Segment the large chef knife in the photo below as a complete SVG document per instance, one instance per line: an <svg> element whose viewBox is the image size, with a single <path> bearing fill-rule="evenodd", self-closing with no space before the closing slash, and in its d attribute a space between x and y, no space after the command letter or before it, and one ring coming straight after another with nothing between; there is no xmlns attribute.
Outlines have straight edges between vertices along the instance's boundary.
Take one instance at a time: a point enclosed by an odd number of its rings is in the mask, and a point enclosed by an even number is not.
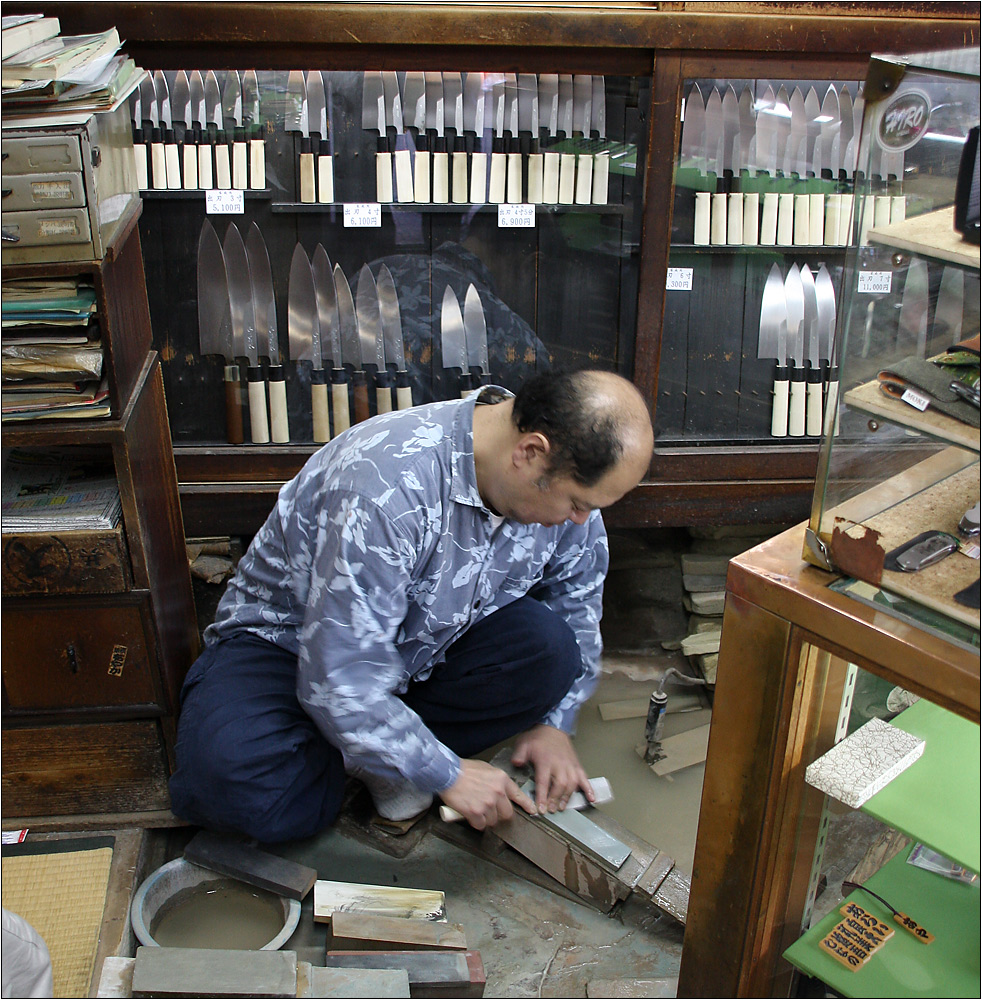
<svg viewBox="0 0 982 1000"><path fill-rule="evenodd" d="M920 258L913 258L910 263L904 285L896 342L896 349L898 356L903 357L914 355L922 359L926 357L927 328L929 300L929 282L927 262Z"/></svg>
<svg viewBox="0 0 982 1000"><path fill-rule="evenodd" d="M197 165L197 188L208 189L212 186L212 170L211 151L207 144L203 152L200 147L203 141L204 127L207 120L204 80L200 71L196 70L190 74L189 86L192 122L192 138L195 148L195 157Z"/></svg>
<svg viewBox="0 0 982 1000"><path fill-rule="evenodd" d="M308 71L306 84L308 97L308 123L311 132L316 134L316 175L317 201L322 204L330 204L334 202L334 171L329 104L329 96L325 91L323 77L320 70Z"/></svg>
<svg viewBox="0 0 982 1000"><path fill-rule="evenodd" d="M808 217L809 221L808 243L813 246L824 245L825 199L824 185L822 181L825 152L825 137L822 132L823 114L822 104L814 87L810 87L805 97L806 133L808 176L807 188L809 199Z"/></svg>
<svg viewBox="0 0 982 1000"><path fill-rule="evenodd" d="M756 171L757 158L755 133L756 129L753 96L749 87L745 86L741 91L738 103L739 133L740 152L737 160L740 170L740 189L742 193L743 206L742 233L744 245L757 245L759 238L759 207L760 191Z"/></svg>
<svg viewBox="0 0 982 1000"><path fill-rule="evenodd" d="M387 144L392 153L395 184L395 201L402 203L413 203L414 197L411 155L406 143L401 98L397 74L393 71L386 71L382 73L384 105L385 109Z"/></svg>
<svg viewBox="0 0 982 1000"><path fill-rule="evenodd" d="M787 359L787 339L788 321L784 282L779 266L775 262L771 268L765 283L762 300L758 344L758 359L776 359L777 363L774 376L772 406L771 435L775 437L786 437L788 432L788 397L789 393Z"/></svg>
<svg viewBox="0 0 982 1000"><path fill-rule="evenodd" d="M523 199L522 170L522 157L519 134L520 128L518 83L516 74L505 73L505 110L504 133L507 169L506 176L506 201L511 204L521 203Z"/></svg>
<svg viewBox="0 0 982 1000"><path fill-rule="evenodd" d="M556 139L558 128L559 98L559 74L542 74L539 78L538 98L539 102L539 128L540 142L545 138L547 143L542 152L542 164L543 184L542 201L546 204L558 204L559 197L560 153L551 147Z"/></svg>
<svg viewBox="0 0 982 1000"><path fill-rule="evenodd" d="M451 286L447 285L444 292L441 308L441 340L443 367L449 371L459 369L461 373L458 384L461 397L466 396L474 387L474 379L469 370L469 360L463 318L458 300Z"/></svg>
<svg viewBox="0 0 982 1000"><path fill-rule="evenodd" d="M788 418L788 435L796 437L804 436L805 431L806 388L804 364L804 319L805 313L804 292L798 264L792 264L785 279L785 294L787 314L787 349L789 357L793 360L793 367L790 374L790 392Z"/></svg>
<svg viewBox="0 0 982 1000"><path fill-rule="evenodd" d="M484 146L484 131L486 96L484 74L480 72L467 72L464 85L464 112L465 146L470 166L469 199L472 204L484 204L487 199L487 153Z"/></svg>
<svg viewBox="0 0 982 1000"><path fill-rule="evenodd" d="M226 412L226 436L229 443L240 444L244 441L242 412L244 403L239 367L234 358L229 297L225 263L221 244L211 222L206 218L203 223L199 238L197 264L197 279L199 346L202 355L219 355L224 361L224 372Z"/></svg>
<svg viewBox="0 0 982 1000"><path fill-rule="evenodd" d="M229 224L223 245L227 274L234 349L237 357L244 357L248 363L247 377L252 443L264 444L269 442L266 387L258 354L258 342L252 293L252 282L246 250L238 229L234 222Z"/></svg>
<svg viewBox="0 0 982 1000"><path fill-rule="evenodd" d="M819 140L821 148L821 160L816 166L823 180L824 204L823 243L827 245L836 245L838 238L839 216L841 209L841 193L837 190L840 153L841 147L839 97L836 87L830 84L822 101L819 123ZM813 203L812 215L817 204Z"/></svg>
<svg viewBox="0 0 982 1000"><path fill-rule="evenodd" d="M267 248L257 223L253 221L246 238L246 250L252 285L253 305L259 354L268 360L268 376L270 427L272 442L281 443L289 442L289 435L285 375L279 343L275 298Z"/></svg>
<svg viewBox="0 0 982 1000"><path fill-rule="evenodd" d="M592 99L591 132L596 132L597 148L594 154L592 203L599 205L606 205L608 200L610 153L606 146L606 90L605 77L601 75L592 75Z"/></svg>
<svg viewBox="0 0 982 1000"><path fill-rule="evenodd" d="M692 242L696 245L709 245L710 239L711 196L707 174L707 163L705 137L705 105L699 85L693 82L685 101L681 133L680 163L676 182L687 189L692 188L694 197Z"/></svg>
<svg viewBox="0 0 982 1000"><path fill-rule="evenodd" d="M302 245L297 242L291 262L288 293L288 329L290 356L297 365L302 361L309 361L311 365L311 396L313 431L313 440L317 443L324 443L330 439L330 428L327 399L327 389L321 354L320 330L316 296L310 261Z"/></svg>
<svg viewBox="0 0 982 1000"><path fill-rule="evenodd" d="M789 246L793 244L794 228L794 201L793 168L801 137L792 134L792 121L791 98L783 84L776 95L773 109L774 117L773 121L776 139L778 189L776 231L776 241L778 245Z"/></svg>
<svg viewBox="0 0 982 1000"><path fill-rule="evenodd" d="M711 202L709 242L714 245L722 245L726 243L726 197L723 191L723 176L725 148L722 98L717 87L714 87L706 101L704 121L704 142L712 195Z"/></svg>
<svg viewBox="0 0 982 1000"><path fill-rule="evenodd" d="M223 124L227 135L231 135L232 139L231 161L232 187L241 191L248 187L248 147L243 126L242 91L238 70L232 69L227 72L222 91L222 112Z"/></svg>
<svg viewBox="0 0 982 1000"><path fill-rule="evenodd" d="M449 156L447 152L445 131L446 117L443 76L442 72L427 72L425 76L426 86L426 105L428 134L432 136L431 172L432 188L432 200L434 204L447 204L449 200Z"/></svg>
<svg viewBox="0 0 982 1000"><path fill-rule="evenodd" d="M394 375L396 391L396 409L410 408L413 404L409 373L406 367L400 307L393 279L387 265L381 264L377 281L377 289L384 341L384 352L388 365L394 365Z"/></svg>
<svg viewBox="0 0 982 1000"><path fill-rule="evenodd" d="M363 76L362 125L364 130L377 132L376 149L376 200L380 203L391 203L393 198L392 159L387 137L383 78L381 71L366 71Z"/></svg>
<svg viewBox="0 0 982 1000"><path fill-rule="evenodd" d="M303 155L310 157L305 163L305 175L309 170L310 178L307 187L313 187L315 194L312 201L323 202L318 183L318 165L317 160L320 150L320 141L326 134L326 99L322 75L319 70L308 70L304 84L304 94L306 98L307 138L310 147L308 153L303 138L301 138Z"/></svg>
<svg viewBox="0 0 982 1000"><path fill-rule="evenodd" d="M758 177L763 173L759 243L763 245L776 245L779 196L777 179L778 153L778 138L776 97L772 88L768 85L756 103L755 142L756 163Z"/></svg>
<svg viewBox="0 0 982 1000"><path fill-rule="evenodd" d="M743 198L738 179L743 164L740 159L742 141L740 123L739 102L734 88L731 83L726 89L721 102L723 121L723 165L722 188L723 195L721 211L725 212L725 220L720 228L725 228L725 242L731 245L742 245L744 241L743 236ZM716 201L714 197L714 211L716 208Z"/></svg>
<svg viewBox="0 0 982 1000"><path fill-rule="evenodd" d="M489 170L488 201L492 204L500 204L506 201L507 168L507 153L504 147L505 112L505 74L488 74L486 79L491 88L491 116L493 136Z"/></svg>
<svg viewBox="0 0 982 1000"><path fill-rule="evenodd" d="M135 165L138 190L145 190L149 187L150 179L147 137L143 127L143 97L144 83L148 83L152 91L152 81L144 74L139 86L134 89L131 98L131 115Z"/></svg>
<svg viewBox="0 0 982 1000"><path fill-rule="evenodd" d="M467 154L464 139L464 111L463 78L459 72L448 72L443 74L445 124L450 162L450 200L456 204L465 204L468 200Z"/></svg>
<svg viewBox="0 0 982 1000"><path fill-rule="evenodd" d="M162 131L165 177L165 187L169 189L181 189L180 158L173 127L169 89L163 71L156 70L153 77L158 116ZM155 178L155 187L158 186Z"/></svg>
<svg viewBox="0 0 982 1000"><path fill-rule="evenodd" d="M404 127L409 129L415 148L415 152L412 158L414 189L414 201L418 203L430 203L430 159L426 133L426 89L424 72L411 71L406 74L404 86L403 99Z"/></svg>
<svg viewBox="0 0 982 1000"><path fill-rule="evenodd" d="M357 321L357 316L348 281L339 265L334 265L334 282L341 339L342 357L344 364L352 366L353 400L353 422L358 423L369 417L369 408L366 371L362 365L362 354Z"/></svg>
<svg viewBox="0 0 982 1000"><path fill-rule="evenodd" d="M518 74L520 149L525 160L527 178L526 183L527 201L531 204L541 204L543 200L543 163L542 154L539 149L539 100L537 79L534 73Z"/></svg>
<svg viewBox="0 0 982 1000"><path fill-rule="evenodd" d="M298 195L300 202L306 204L314 203L316 199L316 188L313 152L309 132L308 104L305 77L301 71L295 70L288 74L286 97L285 131L299 135L299 141L295 140L295 149L299 145L297 165Z"/></svg>
<svg viewBox="0 0 982 1000"><path fill-rule="evenodd" d="M244 73L241 87L243 115L243 123L247 143L248 165L248 187L253 190L264 190L266 186L264 126L262 118L258 76L253 68Z"/></svg>
<svg viewBox="0 0 982 1000"><path fill-rule="evenodd" d="M805 98L797 85L792 91L789 102L790 116L790 136L786 147L784 163L785 175L795 178L792 187L794 197L791 226L791 245L807 245L810 233L809 212L809 201L806 182L807 167L808 117L805 107ZM779 216L778 245L789 245L781 241L787 233L787 222Z"/></svg>
<svg viewBox="0 0 982 1000"><path fill-rule="evenodd" d="M820 436L822 431L822 405L823 393L822 384L823 378L821 362L819 317L816 282L808 265L803 265L799 271L803 294L804 313L803 334L808 365L806 377L805 428L806 436Z"/></svg>
<svg viewBox="0 0 982 1000"><path fill-rule="evenodd" d="M574 199L575 204L590 204L592 197L593 171L593 152L588 150L588 141L591 130L592 96L592 77L588 75L578 74L573 77L573 134L576 141L576 177Z"/></svg>
<svg viewBox="0 0 982 1000"><path fill-rule="evenodd" d="M311 264L314 281L321 338L320 345L322 361L329 355L331 362L331 407L333 419L333 433L335 437L351 425L348 391L348 376L342 360L341 331L333 267L323 246L319 243L315 248Z"/></svg>
<svg viewBox="0 0 982 1000"><path fill-rule="evenodd" d="M486 321L482 303L476 288L472 282L467 288L463 313L463 320L468 359L468 370L475 378L477 385L486 385L489 377L489 364Z"/></svg>
<svg viewBox="0 0 982 1000"><path fill-rule="evenodd" d="M559 192L558 203L563 204L573 204L575 196L575 182L576 156L569 145L573 131L574 109L574 80L572 74L559 74L558 116L558 131L566 142L561 142Z"/></svg>
<svg viewBox="0 0 982 1000"><path fill-rule="evenodd" d="M376 413L389 412L392 406L392 378L386 367L382 321L376 282L370 269L366 263L359 272L355 303L362 362L361 368L366 374L366 381L374 373L376 404Z"/></svg>
<svg viewBox="0 0 982 1000"><path fill-rule="evenodd" d="M175 133L179 148L183 188L187 190L197 189L198 183L197 153L192 126L192 116L190 84L187 74L183 69L176 73L174 80L174 90L172 98L172 108L174 121L180 124L181 130Z"/></svg>
<svg viewBox="0 0 982 1000"><path fill-rule="evenodd" d="M221 119L221 97L219 83L214 71L208 70L204 82L205 106L205 129L198 152L199 160L199 178L202 167L202 158L206 160L207 184L201 187L229 188L231 184L231 167Z"/></svg>
<svg viewBox="0 0 982 1000"><path fill-rule="evenodd" d="M830 417L834 420L838 402L838 371L832 366L835 359L835 341L836 307L834 285L824 262L820 267L815 280L815 286L818 312L819 350L820 358L827 369L825 376L826 385L825 390L824 415L822 421L822 433L828 433Z"/></svg>

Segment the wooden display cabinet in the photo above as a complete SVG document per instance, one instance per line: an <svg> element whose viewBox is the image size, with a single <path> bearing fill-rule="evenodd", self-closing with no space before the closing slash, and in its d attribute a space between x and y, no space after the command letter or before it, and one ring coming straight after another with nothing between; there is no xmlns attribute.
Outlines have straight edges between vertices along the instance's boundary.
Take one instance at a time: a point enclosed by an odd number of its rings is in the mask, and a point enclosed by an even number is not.
<svg viewBox="0 0 982 1000"><path fill-rule="evenodd" d="M112 412L106 419L34 421L3 426L3 448L37 451L80 448L111 461L118 483L123 517L116 528L102 530L3 535L3 822L36 825L93 814L123 822L158 822L168 811L167 778L172 768L180 686L199 645L160 362L152 346L139 231L139 204L101 261L3 266L4 279L84 275L95 286Z"/></svg>

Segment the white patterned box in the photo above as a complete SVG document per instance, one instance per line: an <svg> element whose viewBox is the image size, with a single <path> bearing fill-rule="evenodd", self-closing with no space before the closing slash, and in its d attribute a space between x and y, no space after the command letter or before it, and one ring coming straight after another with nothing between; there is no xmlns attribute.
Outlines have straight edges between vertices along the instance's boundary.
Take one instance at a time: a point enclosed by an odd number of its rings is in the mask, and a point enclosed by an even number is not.
<svg viewBox="0 0 982 1000"><path fill-rule="evenodd" d="M925 741L875 717L806 768L805 777L806 782L851 807L858 808L918 759L924 751Z"/></svg>

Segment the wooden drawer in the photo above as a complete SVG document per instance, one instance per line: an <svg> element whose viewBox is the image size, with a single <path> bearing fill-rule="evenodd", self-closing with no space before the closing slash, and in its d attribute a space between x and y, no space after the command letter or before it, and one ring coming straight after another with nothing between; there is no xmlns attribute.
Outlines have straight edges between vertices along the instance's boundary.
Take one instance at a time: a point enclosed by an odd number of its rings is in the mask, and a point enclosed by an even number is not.
<svg viewBox="0 0 982 1000"><path fill-rule="evenodd" d="M114 529L53 533L29 533L3 534L2 541L2 589L4 595L119 593L127 591L132 584L124 530L121 522Z"/></svg>
<svg viewBox="0 0 982 1000"><path fill-rule="evenodd" d="M128 706L155 706L159 702L148 597L139 593L108 602L62 599L6 599L2 616L2 670L5 708L9 711L39 711Z"/></svg>
<svg viewBox="0 0 982 1000"><path fill-rule="evenodd" d="M121 813L168 809L167 765L158 723L152 720L128 722L21 728L5 726L2 737L3 762L2 791L4 814L8 817L28 817L70 815L85 813Z"/></svg>

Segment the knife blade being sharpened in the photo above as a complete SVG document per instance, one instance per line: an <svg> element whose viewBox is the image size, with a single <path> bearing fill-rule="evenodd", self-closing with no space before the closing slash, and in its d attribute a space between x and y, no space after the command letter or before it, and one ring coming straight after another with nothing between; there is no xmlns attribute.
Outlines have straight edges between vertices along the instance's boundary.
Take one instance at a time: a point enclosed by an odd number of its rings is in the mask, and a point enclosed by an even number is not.
<svg viewBox="0 0 982 1000"><path fill-rule="evenodd" d="M566 806L567 810L579 811L611 802L613 798L612 790L609 781L606 777L590 778L590 784L596 798L591 803L581 791L574 791L570 796ZM460 813L445 805L441 805L439 810L441 818L446 822L459 822L465 818ZM534 800L535 788L534 782L530 780L522 786L522 791Z"/></svg>

